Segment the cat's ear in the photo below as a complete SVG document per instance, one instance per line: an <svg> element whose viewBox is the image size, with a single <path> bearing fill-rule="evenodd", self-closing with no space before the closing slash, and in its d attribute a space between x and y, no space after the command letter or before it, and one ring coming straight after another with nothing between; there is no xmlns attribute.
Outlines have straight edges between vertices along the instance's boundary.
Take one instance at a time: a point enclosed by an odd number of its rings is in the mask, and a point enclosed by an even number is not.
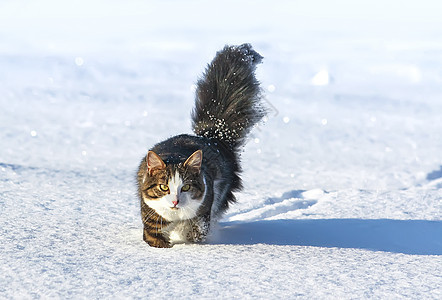
<svg viewBox="0 0 442 300"><path fill-rule="evenodd" d="M148 171L149 175L152 175L152 172L155 170L164 169L166 166L162 159L154 152L152 151L148 151L147 158L147 163Z"/></svg>
<svg viewBox="0 0 442 300"><path fill-rule="evenodd" d="M202 160L202 150L196 150L184 163L184 167L190 168L191 169L199 173L201 168Z"/></svg>

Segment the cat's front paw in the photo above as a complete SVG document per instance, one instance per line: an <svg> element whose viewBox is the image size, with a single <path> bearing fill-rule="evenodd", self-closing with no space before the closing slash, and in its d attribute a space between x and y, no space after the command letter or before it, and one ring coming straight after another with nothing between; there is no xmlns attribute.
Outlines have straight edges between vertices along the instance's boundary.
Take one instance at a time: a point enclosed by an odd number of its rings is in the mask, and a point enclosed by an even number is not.
<svg viewBox="0 0 442 300"><path fill-rule="evenodd" d="M149 246L159 248L170 248L173 246L172 245L164 236L155 234L149 234L149 232L145 227L143 234L143 239Z"/></svg>
<svg viewBox="0 0 442 300"><path fill-rule="evenodd" d="M148 246L159 248L171 248L172 246L173 245L168 242L163 240L157 239L159 240L146 242L150 245Z"/></svg>
<svg viewBox="0 0 442 300"><path fill-rule="evenodd" d="M207 237L209 230L210 227L209 218L204 216L204 217L199 218L196 222L193 223L191 228L189 232L187 234L187 240L191 242L200 243L205 241Z"/></svg>
<svg viewBox="0 0 442 300"><path fill-rule="evenodd" d="M189 232L186 237L188 242L199 243L204 242L206 239L206 235L201 233L202 232L198 232L194 231L196 232Z"/></svg>

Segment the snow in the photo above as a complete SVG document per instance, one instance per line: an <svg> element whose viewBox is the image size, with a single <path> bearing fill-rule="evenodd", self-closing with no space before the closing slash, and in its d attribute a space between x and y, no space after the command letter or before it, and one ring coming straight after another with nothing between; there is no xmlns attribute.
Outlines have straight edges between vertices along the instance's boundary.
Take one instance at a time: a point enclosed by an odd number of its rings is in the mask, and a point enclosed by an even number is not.
<svg viewBox="0 0 442 300"><path fill-rule="evenodd" d="M0 290L0 299L58 298L276 298L384 298L442 299L442 121L442 74L440 68L442 61L442 4L437 1L281 1L277 3L224 0L213 15L213 3L202 1L78 1L67 3L50 0L35 2L21 0L0 2ZM190 132L190 119L196 79L223 44L250 42L265 59L256 72L265 91L269 114L267 122L254 129L242 155L245 188L204 245L177 245L170 249L153 249L144 244L135 181L138 163L152 145L173 135Z"/></svg>

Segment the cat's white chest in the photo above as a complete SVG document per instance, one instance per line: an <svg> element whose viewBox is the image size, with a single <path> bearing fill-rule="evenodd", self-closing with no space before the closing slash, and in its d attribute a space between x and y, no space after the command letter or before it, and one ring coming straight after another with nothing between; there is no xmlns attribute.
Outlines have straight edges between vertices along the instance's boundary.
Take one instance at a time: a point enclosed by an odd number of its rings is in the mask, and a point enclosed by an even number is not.
<svg viewBox="0 0 442 300"><path fill-rule="evenodd" d="M183 243L187 241L187 234L189 230L189 224L186 222L184 222L179 224L172 229L169 234L169 238L170 242L174 244L179 243Z"/></svg>
<svg viewBox="0 0 442 300"><path fill-rule="evenodd" d="M182 233L177 231L172 231L169 236L169 238L170 242L174 244L178 243L182 243L186 241L182 235Z"/></svg>

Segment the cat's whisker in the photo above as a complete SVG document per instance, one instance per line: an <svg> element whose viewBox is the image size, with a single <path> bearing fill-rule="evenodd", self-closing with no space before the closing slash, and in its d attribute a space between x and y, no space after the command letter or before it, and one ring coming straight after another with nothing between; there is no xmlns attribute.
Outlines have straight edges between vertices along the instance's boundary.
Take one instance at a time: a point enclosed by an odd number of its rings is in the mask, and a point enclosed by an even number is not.
<svg viewBox="0 0 442 300"><path fill-rule="evenodd" d="M153 211L151 211L143 218L143 222L147 222L148 218L149 219L156 214L156 212L152 210Z"/></svg>
<svg viewBox="0 0 442 300"><path fill-rule="evenodd" d="M143 221L147 221L153 214L151 211L150 213L146 214L143 219Z"/></svg>
<svg viewBox="0 0 442 300"><path fill-rule="evenodd" d="M184 214L186 218L185 223L190 227L190 231L192 239L196 238L195 237L194 225L193 227L194 223L195 224L193 220L189 211L191 211L191 208L187 208L189 209L184 210Z"/></svg>
<svg viewBox="0 0 442 300"><path fill-rule="evenodd" d="M146 222L150 220L153 220L154 219L152 214L148 214L150 215L146 215L144 219L145 219Z"/></svg>
<svg viewBox="0 0 442 300"><path fill-rule="evenodd" d="M187 222L191 221L191 213L189 212L190 208L188 210L187 208L184 212L186 219Z"/></svg>

